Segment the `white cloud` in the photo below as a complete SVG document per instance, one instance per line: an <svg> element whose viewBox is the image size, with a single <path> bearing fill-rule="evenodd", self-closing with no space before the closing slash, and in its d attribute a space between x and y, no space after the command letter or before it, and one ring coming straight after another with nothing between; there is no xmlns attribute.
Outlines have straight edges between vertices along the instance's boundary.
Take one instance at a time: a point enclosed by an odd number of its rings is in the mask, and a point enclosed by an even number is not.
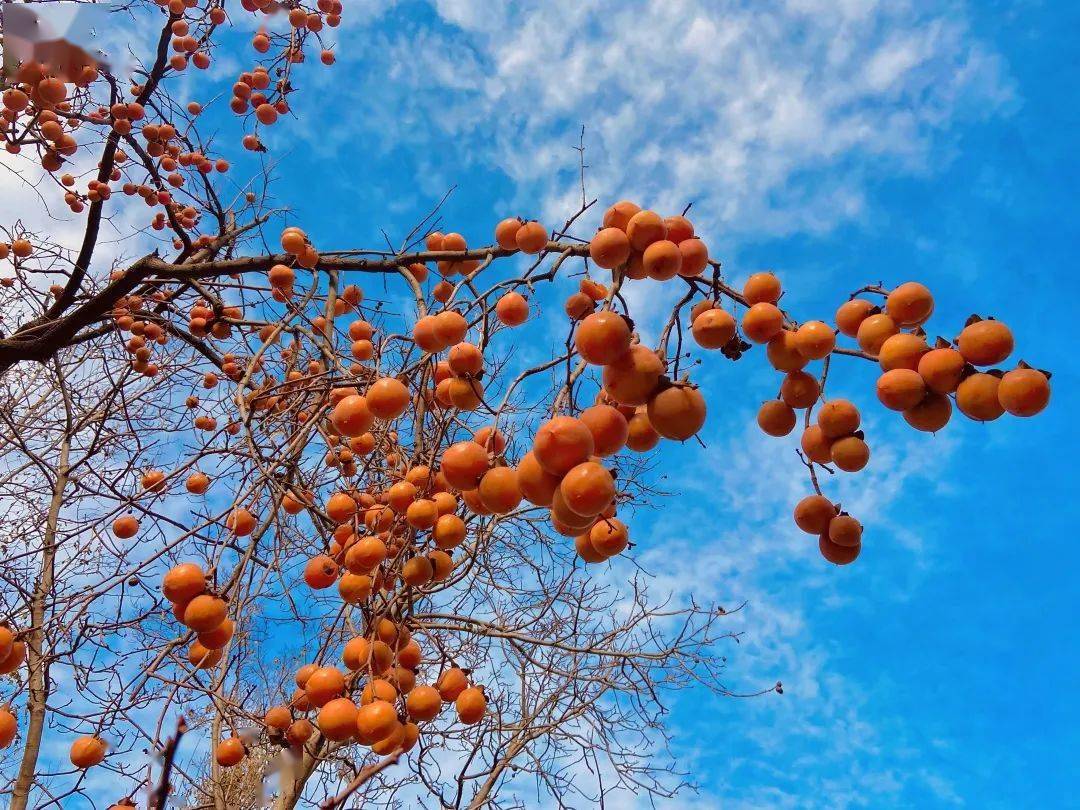
<svg viewBox="0 0 1080 810"><path fill-rule="evenodd" d="M496 166L519 185L519 205L541 194L544 216L556 221L578 195L574 147L581 124L587 125L590 193L606 200L627 195L669 212L694 200L696 214L714 227L713 239L737 232L776 234L826 230L863 212L865 176L924 171L956 118L993 114L1011 95L998 58L973 38L960 11L927 14L916 4L793 0L767 3L629 2L582 3L575 0L494 4L480 0L432 0L442 25L422 23L387 37L388 56L373 57L369 46L362 57L368 70L380 71L373 58L387 58L393 86L383 87L375 117L407 118L423 125L403 136L437 143L447 180L461 178L464 161ZM375 124L375 128L397 139L401 131ZM345 43L342 54L361 52Z"/></svg>

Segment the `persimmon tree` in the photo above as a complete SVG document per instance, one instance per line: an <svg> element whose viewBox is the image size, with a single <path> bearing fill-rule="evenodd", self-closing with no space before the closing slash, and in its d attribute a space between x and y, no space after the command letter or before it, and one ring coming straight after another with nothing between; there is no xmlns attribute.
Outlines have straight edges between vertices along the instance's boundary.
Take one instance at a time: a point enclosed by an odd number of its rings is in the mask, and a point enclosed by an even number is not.
<svg viewBox="0 0 1080 810"><path fill-rule="evenodd" d="M722 694L726 611L716 605L671 605L643 571L618 582L604 561L633 553L631 507L657 497L646 471L671 442L693 441L709 417L692 372L702 363L766 363L777 372L778 394L757 413L761 430L775 437L799 431L808 494L794 506L794 526L815 538L825 561L847 565L861 553L863 524L828 497L828 478L863 469L871 453L856 404L869 394L826 391L831 366L844 361L877 367L876 399L917 431L943 431L956 410L977 421L1037 415L1049 402L1049 374L1014 361L1013 334L1000 319L945 317L948 339L927 337L935 302L928 287L913 281L841 294L828 320L800 320L783 306L781 279L765 271L734 288L687 215L613 201L590 234L594 202L586 199L559 224L509 216L470 242L442 222L441 204L422 217L395 249L317 244L264 199L268 167L237 181L229 156L266 150L260 135L285 123L305 71L337 68L327 32L340 22L341 0L300 3L128 2L118 11L159 32L131 77L98 65L23 63L5 82L2 103L5 164L40 189L44 212L60 198L81 224L81 238L69 245L20 218L4 223L0 253L0 506L3 510L0 603L0 787L15 808L65 806L75 800L156 807L184 799L192 806L495 806L506 785L525 783L563 803L590 802L611 787L668 796L685 783L653 749L664 741L665 696L690 684ZM647 277L678 291L655 345L643 342L623 291ZM527 333L538 347L550 342L536 316L539 292L547 286L566 296L557 352L526 366L511 351ZM238 40L234 20L263 19L243 56L251 63L226 93L195 76ZM242 133L208 139L202 121L226 103ZM42 765L47 733L70 744L70 769ZM104 248L124 226L135 256Z"/></svg>

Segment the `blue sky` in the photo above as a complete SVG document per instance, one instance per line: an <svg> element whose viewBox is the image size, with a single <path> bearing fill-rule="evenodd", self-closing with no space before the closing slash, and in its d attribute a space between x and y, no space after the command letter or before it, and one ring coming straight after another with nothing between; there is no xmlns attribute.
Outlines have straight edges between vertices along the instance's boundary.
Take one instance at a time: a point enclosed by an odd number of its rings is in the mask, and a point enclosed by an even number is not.
<svg viewBox="0 0 1080 810"><path fill-rule="evenodd" d="M710 401L704 447L667 447L663 487L678 494L631 517L637 562L655 575L656 590L748 607L729 619L742 641L728 647L727 687L750 692L782 680L786 694L749 700L715 699L696 689L672 697L673 750L701 788L666 807L1080 807L1073 753L1080 742L1079 654L1074 639L1077 508L1073 496L1077 374L1069 311L1080 239L1076 210L1080 5L1062 2L941 2L850 0L620 3L348 0L333 69L308 64L296 74L295 118L264 135L276 165L273 194L322 249L382 245L381 229L399 239L453 185L445 222L477 244L489 241L495 221L518 214L560 223L579 201L576 144L584 123L589 196L605 204L626 196L671 214L689 202L698 228L735 282L766 266L781 275L794 317L830 319L838 303L863 283L923 280L938 299L930 333L953 337L969 314L995 315L1013 326L1020 358L1053 371L1053 402L1038 419L975 424L958 416L939 437L917 435L874 402L872 367L839 368L829 384L862 405L874 454L865 473L831 483L828 491L866 522L865 545L857 564L839 570L821 561L814 542L791 525L790 508L808 489L789 442L763 437L752 423L758 404L775 393L777 379L756 350L735 365L713 355L694 374ZM654 329L672 295L645 282L626 293L643 331ZM216 118L239 181L259 167L236 147L238 125L227 114ZM255 56L248 47L221 55L211 72L224 85ZM554 341L562 341L561 288L540 302ZM624 560L597 576L624 577L632 568ZM634 807L631 797L616 796L608 806Z"/></svg>
<svg viewBox="0 0 1080 810"><path fill-rule="evenodd" d="M920 279L933 289L939 306L930 331L951 337L973 311L1011 323L1023 358L1054 373L1052 407L1038 419L975 424L957 417L939 437L917 436L873 404L873 369L838 371L834 386L865 406L874 453L868 470L832 489L868 523L862 558L844 570L827 567L787 515L806 487L788 443L763 438L752 428L754 410L777 384L757 351L736 365L711 357L697 374L711 401L705 448L671 450L664 517L643 509L632 520L641 562L672 590L750 605L731 622L744 641L728 650L729 687L747 691L782 680L787 694L745 701L681 694L671 716L675 748L702 788L671 807L1077 807L1078 656L1074 633L1077 511L1071 493L1077 383L1067 302L1073 293L1080 226L1075 215L1077 42L1080 6L1058 2L910 3L808 0L765 3L620 3L599 14L577 2L536 4L450 0L433 3L361 3L341 32L338 64L330 71L308 70L299 84L339 100L332 113L319 112L313 96L297 100L299 118L267 139L282 162L276 192L321 247L379 243L379 228L402 235L451 184L458 187L445 211L449 225L479 243L507 213L561 220L575 205L577 133L585 124L589 193L605 203L626 196L668 211L692 201L700 229L736 281L757 268L773 267L787 284L789 306L798 318L828 317L848 292L868 282ZM630 297L638 312L658 314L665 296L648 288ZM702 468L721 471L702 484Z"/></svg>

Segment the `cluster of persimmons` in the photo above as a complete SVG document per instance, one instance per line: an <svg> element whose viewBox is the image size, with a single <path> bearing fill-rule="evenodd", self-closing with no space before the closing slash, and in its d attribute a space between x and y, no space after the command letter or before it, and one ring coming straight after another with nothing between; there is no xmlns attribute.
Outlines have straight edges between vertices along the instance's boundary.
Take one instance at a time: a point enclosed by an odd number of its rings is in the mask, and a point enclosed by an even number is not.
<svg viewBox="0 0 1080 810"><path fill-rule="evenodd" d="M630 548L629 530L616 511L631 497L614 470L613 457L695 438L706 422L706 396L671 360L667 332L658 350L642 343L619 290L646 278L690 291L689 333L697 346L737 360L755 343L781 377L778 396L761 405L756 421L768 436L789 436L802 418L800 449L814 489L794 507L796 526L816 537L825 560L846 565L861 553L863 526L822 493L816 470L859 472L871 458L859 409L848 399L824 396L829 364L837 354L878 363L877 399L918 431L944 429L955 408L977 421L1038 414L1050 400L1049 374L1023 364L999 370L1013 353L1013 334L1002 321L972 317L953 339L928 343L925 326L935 307L931 291L918 282L862 290L838 307L833 321L795 321L780 306L782 283L772 272L753 273L740 291L727 286L692 222L619 201L605 211L601 226L586 244L563 240L536 221L509 217L496 225L493 244L472 251L461 233L429 232L422 252L395 267L417 295L418 314L400 336L421 359L392 374L374 309L363 318L363 290L357 285L322 287L322 258L302 229L283 229L280 253L261 266L270 294L262 304L239 306L207 294L183 309L175 323L166 318L177 297L168 282L147 285L116 300L105 321L122 339L133 371L151 378L161 373L162 350L180 330L189 343L225 344L214 371L199 372L198 384L207 392L226 385L237 412L223 430L229 435L282 423L322 441L335 484L322 495L283 480L272 504L237 497L219 526L225 538L264 533L276 520L307 513L327 541L304 567L303 580L313 591L331 590L362 616L361 632L342 646L339 666L320 659L298 667L293 691L271 707L258 707L266 742L300 751L317 732L332 744L361 744L380 756L409 750L450 703L461 724L479 724L488 712L483 685L436 650L423 648L396 593L425 595L451 585L482 517L536 512L588 564L599 564ZM198 233L204 212L174 195L231 167L196 148L177 123L146 120L160 111L146 102L162 73L209 67L211 31L228 20L221 6L186 0L158 0L169 11L167 63L148 82L130 87L131 100L88 108L84 92L99 76L90 66L73 81L83 111L76 115L66 83L35 62L21 66L1 97L6 147L12 154L33 143L43 168L55 176L79 147L73 132L86 125L108 132L112 151L83 191L69 172L58 177L67 205L75 213L110 199L114 183L155 210L150 227L171 230L184 259L215 245L216 236ZM611 275L601 283L586 274L563 305L574 332L567 346L567 380L534 430L515 424L489 398L498 377L489 345L488 303L470 283L496 260L514 255L582 257ZM340 23L341 0L319 0L316 9L290 8L288 34L256 33L251 45L262 55L281 45L273 63L242 72L232 87L231 111L269 127L288 111L289 70L303 59L304 40ZM160 588L186 638L188 665L200 671L220 665L242 618L230 613L229 594L201 564L183 561L166 572ZM500 330L521 327L535 314L534 284L526 279L503 284L491 312ZM26 659L26 645L12 627L0 626L0 674L15 672ZM71 744L70 759L78 769L102 763L108 748L101 735L87 735ZM227 768L244 762L250 738L236 733L215 742L215 762ZM194 394L185 400L195 429L213 438L219 423ZM0 260L27 261L36 254L31 239L18 235L0 244ZM278 341L285 325L273 319L278 306L306 323L289 346ZM111 522L114 538L130 541L141 533L134 509ZM599 392L589 406L577 409L574 388L584 374L598 380ZM166 492L172 475L149 468L139 482L148 496ZM0 708L0 748L13 742L19 726L10 710ZM207 472L186 474L186 493L204 497L214 484ZM486 415L458 441L445 440L448 424L464 427L475 412ZM422 425L429 414L448 416L433 446ZM274 0L242 0L245 11L270 14L279 8ZM242 142L249 151L265 148L253 131ZM203 109L193 101L185 108L192 121ZM262 345L254 356L245 353L254 335ZM334 51L322 47L320 60L332 65Z"/></svg>

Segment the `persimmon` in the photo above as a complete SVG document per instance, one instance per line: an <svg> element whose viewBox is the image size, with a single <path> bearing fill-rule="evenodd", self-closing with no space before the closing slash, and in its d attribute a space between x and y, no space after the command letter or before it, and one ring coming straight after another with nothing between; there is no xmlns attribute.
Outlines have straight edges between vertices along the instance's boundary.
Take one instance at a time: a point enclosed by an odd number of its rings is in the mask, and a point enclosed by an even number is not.
<svg viewBox="0 0 1080 810"><path fill-rule="evenodd" d="M289 743L295 746L300 746L306 743L311 737L314 732L314 726L305 718L301 718L291 723L285 733L285 736Z"/></svg>
<svg viewBox="0 0 1080 810"><path fill-rule="evenodd" d="M837 310L835 318L838 330L843 334L849 337L856 337L863 321L874 313L878 309L872 302L865 299L854 298L841 305Z"/></svg>
<svg viewBox="0 0 1080 810"><path fill-rule="evenodd" d="M838 514L831 518L827 532L829 539L835 544L849 548L861 545L862 526L855 518L846 514Z"/></svg>
<svg viewBox="0 0 1080 810"><path fill-rule="evenodd" d="M523 498L519 487L517 470L507 467L494 467L485 473L478 486L478 494L483 503L494 514L506 514L514 510Z"/></svg>
<svg viewBox="0 0 1080 810"><path fill-rule="evenodd" d="M193 598L187 605L184 611L184 624L198 633L208 632L218 627L227 618L227 606L224 600L208 594L201 594Z"/></svg>
<svg viewBox="0 0 1080 810"><path fill-rule="evenodd" d="M708 265L709 255L707 246L701 239L692 237L677 242L681 258L680 262L679 275L690 278L701 275Z"/></svg>
<svg viewBox="0 0 1080 810"><path fill-rule="evenodd" d="M908 368L895 368L886 372L879 377L876 384L876 390L879 401L887 408L897 411L905 411L916 406L926 396L927 388L925 382L919 373Z"/></svg>
<svg viewBox="0 0 1080 810"><path fill-rule="evenodd" d="M648 210L639 210L628 219L625 230L631 247L636 251L644 252L651 244L666 238L666 227L663 220L656 212Z"/></svg>
<svg viewBox="0 0 1080 810"><path fill-rule="evenodd" d="M515 235L515 241L518 249L524 253L533 255L538 254L545 249L548 243L548 233L542 224L536 221L528 221L521 225Z"/></svg>
<svg viewBox="0 0 1080 810"><path fill-rule="evenodd" d="M999 400L1000 379L994 375L983 373L975 373L965 378L958 386L955 397L957 408L966 416L977 421L991 421L1000 417L1005 411Z"/></svg>
<svg viewBox="0 0 1080 810"><path fill-rule="evenodd" d="M204 647L210 650L220 650L224 648L233 637L235 630L235 624L231 619L225 618L222 623L210 631L204 632L198 634L198 642Z"/></svg>
<svg viewBox="0 0 1080 810"><path fill-rule="evenodd" d="M387 491L387 503L393 511L399 514L407 510L408 506L415 501L418 491L417 486L408 480L404 480L396 483Z"/></svg>
<svg viewBox="0 0 1080 810"><path fill-rule="evenodd" d="M602 310L587 316L579 322L575 335L575 346L582 359L594 365L606 365L615 361L630 349L631 337L630 329L625 318L610 310Z"/></svg>
<svg viewBox="0 0 1080 810"><path fill-rule="evenodd" d="M1044 373L1032 368L1021 367L1007 372L1002 376L998 389L998 399L1002 408L1012 415L1024 417L1034 416L1043 410L1049 402L1050 396L1049 381Z"/></svg>
<svg viewBox="0 0 1080 810"><path fill-rule="evenodd" d="M139 522L134 515L128 514L120 517L115 520L112 525L112 533L119 539L129 539L133 537L138 533L140 526Z"/></svg>
<svg viewBox="0 0 1080 810"><path fill-rule="evenodd" d="M811 534L820 535L827 532L831 521L838 514L835 505L822 495L810 495L799 501L794 510L794 520L797 526L803 531Z"/></svg>
<svg viewBox="0 0 1080 810"><path fill-rule="evenodd" d="M499 246L505 250L518 250L516 236L522 225L519 219L511 217L502 220L496 225L494 233L496 242Z"/></svg>
<svg viewBox="0 0 1080 810"><path fill-rule="evenodd" d="M783 330L783 314L774 304L766 302L760 302L754 304L744 313L742 323L743 332L750 341L757 343L767 343Z"/></svg>
<svg viewBox="0 0 1080 810"><path fill-rule="evenodd" d="M225 527L239 537L250 535L254 529L256 524L256 520L253 514L245 508L241 507L237 507L232 510L226 519L225 523Z"/></svg>
<svg viewBox="0 0 1080 810"><path fill-rule="evenodd" d="M443 453L441 460L441 470L450 486L460 490L468 490L475 489L490 466L487 452L474 441L462 441L451 445Z"/></svg>
<svg viewBox="0 0 1080 810"><path fill-rule="evenodd" d="M73 766L79 769L86 769L101 763L104 759L107 749L107 744L99 738L94 736L83 736L76 739L72 744L69 751L69 758Z"/></svg>
<svg viewBox="0 0 1080 810"><path fill-rule="evenodd" d="M997 320L987 319L971 323L962 330L956 342L957 348L966 361L977 366L989 366L1002 362L1012 353L1014 345L1013 335L1006 325Z"/></svg>
<svg viewBox="0 0 1080 810"><path fill-rule="evenodd" d="M767 343L767 358L770 364L777 370L783 372L798 371L805 367L809 361L807 357L797 350L795 331L783 329Z"/></svg>
<svg viewBox="0 0 1080 810"><path fill-rule="evenodd" d="M356 722L357 731L356 736L362 742L369 745L383 739L391 733L398 722L397 714L392 705L384 700L375 700L359 708L357 713Z"/></svg>
<svg viewBox="0 0 1080 810"><path fill-rule="evenodd" d="M12 631L6 626L0 625L0 661L4 661L11 652L15 641L15 637Z"/></svg>
<svg viewBox="0 0 1080 810"><path fill-rule="evenodd" d="M518 486L525 499L538 506L550 506L553 494L560 482L560 476L548 472L538 461L534 452L530 451L521 458L517 468ZM464 526L462 526L462 537L464 534Z"/></svg>
<svg viewBox="0 0 1080 810"><path fill-rule="evenodd" d="M851 402L845 399L834 399L826 402L818 412L817 423L826 438L831 439L849 435L858 430L861 420L860 412Z"/></svg>
<svg viewBox="0 0 1080 810"><path fill-rule="evenodd" d="M928 320L934 309L934 300L928 288L917 282L906 282L893 289L888 295L886 301L886 312L899 326L917 326Z"/></svg>
<svg viewBox="0 0 1080 810"><path fill-rule="evenodd" d="M164 473L159 470L149 470L141 476L140 484L145 491L157 493L163 492L166 487L166 482Z"/></svg>
<svg viewBox="0 0 1080 810"><path fill-rule="evenodd" d="M450 702L455 701L460 694L468 687L468 681L463 671L456 667L451 667L443 672L436 681L436 688L444 702Z"/></svg>
<svg viewBox="0 0 1080 810"><path fill-rule="evenodd" d="M599 552L592 544L590 539L591 529L590 532L578 535L574 538L575 550L579 557L586 563L595 564L605 561L607 557Z"/></svg>
<svg viewBox="0 0 1080 810"><path fill-rule="evenodd" d="M960 352L952 348L936 348L928 351L919 358L917 370L929 390L939 394L947 394L955 392L961 380L966 362Z"/></svg>
<svg viewBox="0 0 1080 810"><path fill-rule="evenodd" d="M211 649L205 646L202 642L197 640L191 644L188 650L187 657L190 664L198 669L209 669L217 666L223 657L223 653L221 649Z"/></svg>
<svg viewBox="0 0 1080 810"><path fill-rule="evenodd" d="M750 306L760 303L776 304L783 291L779 280L772 272L760 272L750 275L743 287L743 294Z"/></svg>
<svg viewBox="0 0 1080 810"><path fill-rule="evenodd" d="M305 566L303 577L306 584L313 589L319 590L331 587L336 582L339 571L339 567L330 556L323 554L311 558Z"/></svg>
<svg viewBox="0 0 1080 810"><path fill-rule="evenodd" d="M303 688L312 674L319 668L315 663L309 663L300 666L295 674L294 681L298 687Z"/></svg>
<svg viewBox="0 0 1080 810"><path fill-rule="evenodd" d="M682 266L682 254L678 245L668 239L661 239L651 243L644 251L642 257L642 266L647 276L655 280L664 281L675 277L680 273Z"/></svg>
<svg viewBox="0 0 1080 810"><path fill-rule="evenodd" d="M899 369L917 370L921 357L930 350L924 337L910 333L901 332L887 338L881 345L878 355L879 364L884 371Z"/></svg>
<svg viewBox="0 0 1080 810"><path fill-rule="evenodd" d="M422 350L429 353L435 353L444 349L446 344L435 332L437 322L434 315L425 315L417 320L413 327L412 334L414 343Z"/></svg>
<svg viewBox="0 0 1080 810"><path fill-rule="evenodd" d="M617 518L609 517L598 520L591 528L588 533L589 541L594 550L606 558L614 556L625 550L629 543L628 530L625 524Z"/></svg>
<svg viewBox="0 0 1080 810"><path fill-rule="evenodd" d="M475 724L482 719L486 711L487 704L482 690L477 687L469 687L462 691L455 700L455 707L460 721L467 725Z"/></svg>
<svg viewBox="0 0 1080 810"><path fill-rule="evenodd" d="M292 716L287 706L277 705L268 709L264 715L263 722L266 727L280 731L285 731L292 722Z"/></svg>
<svg viewBox="0 0 1080 810"><path fill-rule="evenodd" d="M800 325L794 334L794 347L798 353L808 360L816 360L825 358L832 352L835 346L835 334L829 326L821 321L809 321Z"/></svg>
<svg viewBox="0 0 1080 810"><path fill-rule="evenodd" d="M870 453L869 445L862 439L855 436L845 436L832 442L830 449L832 461L838 468L847 472L855 472L864 468L869 459Z"/></svg>
<svg viewBox="0 0 1080 810"><path fill-rule="evenodd" d="M611 503L615 496L615 485L611 473L600 464L589 461L577 465L567 472L560 483L560 493L567 506L578 515L591 517L597 515Z"/></svg>
<svg viewBox="0 0 1080 810"><path fill-rule="evenodd" d="M613 227L625 231L631 218L641 210L641 207L630 201L624 200L615 203L606 210L602 220L604 227Z"/></svg>
<svg viewBox="0 0 1080 810"><path fill-rule="evenodd" d="M557 416L540 427L534 438L532 453L535 459L546 473L560 477L564 475L572 468L585 461L593 454L594 446L592 435L587 426L579 419L567 416Z"/></svg>
<svg viewBox="0 0 1080 810"><path fill-rule="evenodd" d="M402 415L408 406L410 399L408 388L397 379L385 377L377 380L371 385L366 394L367 405L371 413L377 418L385 420L390 420Z"/></svg>
<svg viewBox="0 0 1080 810"><path fill-rule="evenodd" d="M409 504L406 510L406 519L409 525L420 530L428 530L434 526L439 517L439 510L436 500L420 498Z"/></svg>
<svg viewBox="0 0 1080 810"><path fill-rule="evenodd" d="M876 357L878 356L885 341L899 332L899 326L887 315L883 313L870 315L861 321L856 336L860 348L869 355Z"/></svg>
<svg viewBox="0 0 1080 810"><path fill-rule="evenodd" d="M646 409L642 406L627 421L628 432L626 446L634 452L643 453L653 449L659 442L660 436L649 420Z"/></svg>
<svg viewBox="0 0 1080 810"><path fill-rule="evenodd" d="M6 708L0 708L0 750L9 747L14 740L17 733L18 727L17 721L14 715Z"/></svg>
<svg viewBox="0 0 1080 810"><path fill-rule="evenodd" d="M460 410L467 411L477 410L483 402L484 389L482 384L479 380L456 377L447 381L447 395L452 405Z"/></svg>
<svg viewBox="0 0 1080 810"><path fill-rule="evenodd" d="M506 449L506 436L494 426L485 426L478 429L473 436L473 441L495 456L501 455Z"/></svg>
<svg viewBox="0 0 1080 810"><path fill-rule="evenodd" d="M243 759L246 753L244 745L240 738L235 736L220 741L215 748L215 760L217 764L223 767L232 767L240 763Z"/></svg>
<svg viewBox="0 0 1080 810"><path fill-rule="evenodd" d="M625 263L630 255L631 249L629 240L624 230L616 227L608 227L601 230L591 238L589 245L589 255L598 266L605 269L613 269Z"/></svg>
<svg viewBox="0 0 1080 810"><path fill-rule="evenodd" d="M320 708L317 718L318 728L326 739L336 742L346 741L356 735L356 726L358 710L355 704L345 696L328 701Z"/></svg>
<svg viewBox="0 0 1080 810"><path fill-rule="evenodd" d="M951 416L952 406L949 397L943 394L930 391L919 404L903 412L903 416L909 425L921 431L930 432L936 432L947 424Z"/></svg>
<svg viewBox="0 0 1080 810"><path fill-rule="evenodd" d="M351 496L344 492L336 492L328 499L325 509L327 516L336 523L341 524L351 519L355 514L357 510L357 505L355 500Z"/></svg>
<svg viewBox="0 0 1080 810"><path fill-rule="evenodd" d="M526 322L529 315L529 306L527 300L517 292L511 291L503 295L496 304L496 316L501 323L509 327L516 327Z"/></svg>
<svg viewBox="0 0 1080 810"><path fill-rule="evenodd" d="M654 394L647 404L647 415L650 423L661 436L676 441L684 441L695 435L705 423L706 413L706 405L704 397L699 390L688 385L673 385Z"/></svg>
<svg viewBox="0 0 1080 810"><path fill-rule="evenodd" d="M372 644L368 639L362 636L358 636L353 638L345 644L342 654L342 661L349 670L355 671L367 668L372 658ZM387 646L387 655L392 658L392 653ZM389 666L389 657L385 664ZM379 667L378 672L386 667Z"/></svg>
<svg viewBox="0 0 1080 810"><path fill-rule="evenodd" d="M710 308L695 317L692 322L691 329L694 339L702 348L711 349L719 349L728 344L735 336L737 327L734 317L725 310L718 308Z"/></svg>
<svg viewBox="0 0 1080 810"><path fill-rule="evenodd" d="M849 564L857 558L861 550L861 543L854 546L846 546L840 545L832 541L826 534L822 534L819 538L819 550L821 554L827 561L837 565L844 565Z"/></svg>
<svg viewBox="0 0 1080 810"><path fill-rule="evenodd" d="M0 675L9 674L16 671L26 659L26 643L21 641L13 641L11 645L10 651L6 657L0 660Z"/></svg>
<svg viewBox="0 0 1080 810"><path fill-rule="evenodd" d="M401 576L403 581L407 584L413 587L421 587L431 582L433 575L433 567L430 560L424 556L417 556L411 558L405 562L401 569Z"/></svg>
<svg viewBox="0 0 1080 810"><path fill-rule="evenodd" d="M320 707L333 699L342 695L345 689L345 680L340 670L332 666L324 666L316 669L308 678L303 686L306 696L313 706Z"/></svg>
<svg viewBox="0 0 1080 810"><path fill-rule="evenodd" d="M346 553L344 561L346 567L350 573L359 574L368 574L387 557L388 553L386 545L379 537L372 535L366 535L352 545Z"/></svg>
<svg viewBox="0 0 1080 810"><path fill-rule="evenodd" d="M427 555L432 567L432 582L439 582L445 581L453 571L454 565L453 558L443 550L437 549L432 551Z"/></svg>
<svg viewBox="0 0 1080 810"><path fill-rule="evenodd" d="M781 399L789 406L794 409L803 409L811 407L817 400L820 393L819 383L814 376L804 371L797 370L788 373L782 381L780 391Z"/></svg>
<svg viewBox="0 0 1080 810"><path fill-rule="evenodd" d="M594 447L593 451L596 456L608 456L618 452L625 444L629 433L629 429L626 417L617 409L609 405L603 404L598 404L582 411L579 418L592 434Z"/></svg>
<svg viewBox="0 0 1080 810"><path fill-rule="evenodd" d="M462 342L455 345L450 349L447 359L452 372L456 375L477 375L483 370L484 364L483 354L474 344Z"/></svg>
<svg viewBox="0 0 1080 810"><path fill-rule="evenodd" d="M463 542L467 533L467 529L463 520L457 514L443 514L437 521L432 532L432 536L438 548L447 549L455 548ZM520 467L519 469L519 484L520 482Z"/></svg>
<svg viewBox="0 0 1080 810"><path fill-rule="evenodd" d="M201 567L194 563L185 563L173 567L164 576L162 582L162 591L164 596L172 602L186 602L205 591L206 585L205 575ZM4 632L0 628L0 633Z"/></svg>
<svg viewBox="0 0 1080 810"><path fill-rule="evenodd" d="M190 494L199 495L205 494L208 490L211 482L209 477L205 474L201 472L195 472L188 476L185 482L185 488Z"/></svg>
<svg viewBox="0 0 1080 810"><path fill-rule="evenodd" d="M428 685L417 685L408 695L406 699L406 706L409 717L415 721L422 722L431 720L438 716L442 708L442 698L438 690Z"/></svg>
<svg viewBox="0 0 1080 810"><path fill-rule="evenodd" d="M625 353L604 367L602 375L603 386L608 395L617 402L624 405L645 405L655 390L664 371L664 363L654 351L640 344L635 344Z"/></svg>
<svg viewBox="0 0 1080 810"><path fill-rule="evenodd" d="M788 435L795 426L796 415L793 409L781 400L768 400L762 404L758 412L757 419L758 425L766 434L776 437Z"/></svg>

